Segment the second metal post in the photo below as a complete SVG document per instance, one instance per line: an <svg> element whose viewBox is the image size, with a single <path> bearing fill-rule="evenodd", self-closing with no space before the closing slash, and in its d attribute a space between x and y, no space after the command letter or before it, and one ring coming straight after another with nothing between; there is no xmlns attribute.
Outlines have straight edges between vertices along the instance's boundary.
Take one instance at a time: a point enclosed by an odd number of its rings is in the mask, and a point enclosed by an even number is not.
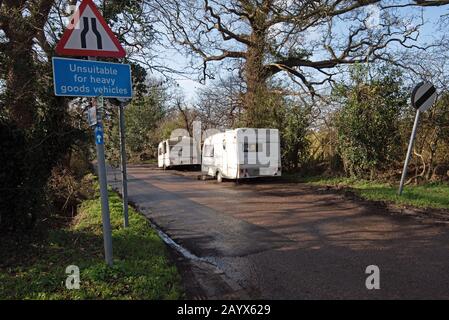
<svg viewBox="0 0 449 320"><path fill-rule="evenodd" d="M120 136L121 158L121 162L122 184L123 210L124 216L124 226L125 228L129 226L128 209L128 200L127 177L127 158L126 154L125 135L125 122L124 113L123 102L121 102L119 108L119 118Z"/></svg>
<svg viewBox="0 0 449 320"><path fill-rule="evenodd" d="M410 159L416 133L419 120L420 112L421 111L417 110L414 124L410 140L406 157L402 173L399 190L397 194L402 195L404 185L408 167L409 161Z"/></svg>

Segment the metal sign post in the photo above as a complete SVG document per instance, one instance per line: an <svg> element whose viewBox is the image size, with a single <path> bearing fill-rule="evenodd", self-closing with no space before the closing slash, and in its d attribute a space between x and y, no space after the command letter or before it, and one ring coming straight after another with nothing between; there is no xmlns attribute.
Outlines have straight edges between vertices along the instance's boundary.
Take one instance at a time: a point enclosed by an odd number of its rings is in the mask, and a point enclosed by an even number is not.
<svg viewBox="0 0 449 320"><path fill-rule="evenodd" d="M412 93L411 101L413 107L417 110L408 148L406 157L402 173L398 194L402 195L409 162L414 142L419 121L420 113L425 111L431 107L435 103L436 97L436 90L434 86L430 83L426 83L422 82L417 85L414 89Z"/></svg>
<svg viewBox="0 0 449 320"><path fill-rule="evenodd" d="M413 146L419 120L420 112L421 111L417 110L415 118L415 120L411 135L404 165L401 178L398 195L402 195L405 180L407 172L407 170Z"/></svg>
<svg viewBox="0 0 449 320"><path fill-rule="evenodd" d="M95 138L97 154L98 167L98 171L100 190L102 217L103 232L104 240L105 260L109 267L113 265L112 233L111 228L107 185L107 181L105 157L104 144L104 137L102 119L102 115L104 104L103 97L99 98L98 122L95 128Z"/></svg>
<svg viewBox="0 0 449 320"><path fill-rule="evenodd" d="M125 228L129 226L128 209L128 199L127 176L127 160L125 140L125 125L124 110L124 106L125 102L120 100L119 112L119 116L120 138L121 160L122 185L123 208L124 220L124 226Z"/></svg>

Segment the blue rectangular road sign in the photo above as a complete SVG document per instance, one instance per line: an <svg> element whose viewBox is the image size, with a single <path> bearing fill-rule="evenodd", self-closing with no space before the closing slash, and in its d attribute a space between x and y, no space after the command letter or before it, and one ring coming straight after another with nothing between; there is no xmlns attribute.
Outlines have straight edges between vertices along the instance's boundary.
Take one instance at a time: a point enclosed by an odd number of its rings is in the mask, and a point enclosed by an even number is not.
<svg viewBox="0 0 449 320"><path fill-rule="evenodd" d="M74 59L54 57L53 60L53 71L55 92L56 96L87 97L97 97L102 96L106 98L132 98L132 89L131 70L130 65Z"/></svg>

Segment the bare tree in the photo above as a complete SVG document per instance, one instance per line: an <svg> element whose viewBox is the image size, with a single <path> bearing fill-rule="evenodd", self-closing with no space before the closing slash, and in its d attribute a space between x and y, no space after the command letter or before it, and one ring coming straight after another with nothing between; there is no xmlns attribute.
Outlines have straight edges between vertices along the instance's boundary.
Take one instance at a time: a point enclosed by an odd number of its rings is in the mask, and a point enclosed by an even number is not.
<svg viewBox="0 0 449 320"><path fill-rule="evenodd" d="M195 107L199 114L199 117L202 123L203 129L218 128L231 128L237 125L239 120L242 109L242 102L243 86L241 79L232 76L225 79L221 78L216 82L203 89L198 92Z"/></svg>
<svg viewBox="0 0 449 320"><path fill-rule="evenodd" d="M404 0L400 1L360 0L190 0L183 1L169 0L147 0L153 3L155 11L159 12L161 25L164 29L168 41L179 46L200 59L203 79L215 77L216 70L210 69L210 63L236 60L241 62L241 70L246 85L245 108L252 108L257 102L257 97L269 89L269 80L280 73L286 75L313 95L317 94L316 87L330 81L338 73L337 66L383 60L395 62L393 56L388 53L389 47L426 48L417 46L420 26L424 23L420 14L421 9L414 9L413 14L401 9L406 7L413 8L444 5L449 1ZM197 60L193 60L193 66L198 67Z"/></svg>

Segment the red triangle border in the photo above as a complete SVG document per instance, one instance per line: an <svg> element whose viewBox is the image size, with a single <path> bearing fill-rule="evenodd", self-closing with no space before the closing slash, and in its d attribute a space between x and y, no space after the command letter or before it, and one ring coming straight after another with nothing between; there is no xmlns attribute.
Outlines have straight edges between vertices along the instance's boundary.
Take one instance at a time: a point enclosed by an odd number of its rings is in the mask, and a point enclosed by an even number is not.
<svg viewBox="0 0 449 320"><path fill-rule="evenodd" d="M79 8L79 14L76 14L71 22L71 28L67 29L64 33L61 39L57 45L55 50L57 54L66 56L107 57L122 58L126 57L126 52L110 28L95 4L94 4L92 0L84 0L81 4ZM97 50L75 49L65 49L65 46L70 38L74 30L74 26L79 22L79 19L82 15L87 6L89 6L103 27L106 31L110 38L117 47L118 51L101 51Z"/></svg>

